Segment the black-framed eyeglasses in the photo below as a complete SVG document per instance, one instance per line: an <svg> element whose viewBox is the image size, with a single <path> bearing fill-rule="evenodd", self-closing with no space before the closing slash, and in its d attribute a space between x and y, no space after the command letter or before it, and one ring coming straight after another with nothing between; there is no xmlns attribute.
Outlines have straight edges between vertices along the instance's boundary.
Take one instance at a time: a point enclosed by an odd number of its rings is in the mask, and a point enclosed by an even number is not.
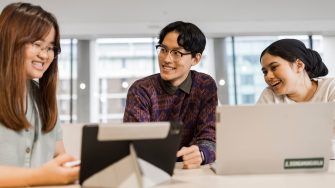
<svg viewBox="0 0 335 188"><path fill-rule="evenodd" d="M159 44L160 45L156 45L156 49L158 56L163 57L167 57L165 56L169 54L170 56L173 60L178 61L183 57L181 56L193 54L190 52L184 53L179 51L176 49L168 49L168 48L164 46Z"/></svg>

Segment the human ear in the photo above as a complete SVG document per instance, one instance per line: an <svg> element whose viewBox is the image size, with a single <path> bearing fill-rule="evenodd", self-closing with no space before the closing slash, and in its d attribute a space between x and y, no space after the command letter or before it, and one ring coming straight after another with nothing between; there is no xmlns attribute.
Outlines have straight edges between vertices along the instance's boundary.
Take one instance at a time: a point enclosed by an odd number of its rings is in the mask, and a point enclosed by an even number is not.
<svg viewBox="0 0 335 188"><path fill-rule="evenodd" d="M200 62L202 55L201 53L197 53L193 59L192 57L192 66L197 65L199 62L200 64Z"/></svg>
<svg viewBox="0 0 335 188"><path fill-rule="evenodd" d="M296 65L298 73L302 72L305 68L305 64L303 63L304 62L299 59L296 60Z"/></svg>

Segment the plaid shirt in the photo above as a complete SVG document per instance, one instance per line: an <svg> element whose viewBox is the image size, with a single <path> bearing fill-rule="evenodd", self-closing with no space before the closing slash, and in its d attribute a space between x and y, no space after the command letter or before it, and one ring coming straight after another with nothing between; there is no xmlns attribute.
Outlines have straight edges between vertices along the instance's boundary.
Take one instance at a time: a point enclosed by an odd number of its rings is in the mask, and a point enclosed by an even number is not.
<svg viewBox="0 0 335 188"><path fill-rule="evenodd" d="M127 97L126 107L123 120L125 122L139 122L162 121L181 121L184 125L182 132L182 139L180 147L185 146L187 147L196 144L203 153L205 160L203 164L211 163L215 161L215 112L218 101L217 96L217 89L215 81L208 75L194 71L191 71L189 76L191 76L191 85L190 92L185 92L185 89L177 89L174 94L168 93L164 88L164 81L161 79L160 74L155 74L136 81L129 89Z"/></svg>

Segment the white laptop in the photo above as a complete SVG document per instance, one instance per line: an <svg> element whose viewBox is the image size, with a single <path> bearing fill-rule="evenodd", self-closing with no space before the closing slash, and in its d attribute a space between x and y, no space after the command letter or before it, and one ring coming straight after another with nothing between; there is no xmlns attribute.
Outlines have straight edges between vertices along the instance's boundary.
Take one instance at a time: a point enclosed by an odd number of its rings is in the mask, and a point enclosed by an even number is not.
<svg viewBox="0 0 335 188"><path fill-rule="evenodd" d="M335 103L300 103L298 104L270 104L246 106L221 106L217 107L217 119L216 134L217 138L216 151L216 161L213 166L216 174L243 174L266 173L314 172L319 171L326 171L331 153L331 141L333 132Z"/></svg>
<svg viewBox="0 0 335 188"><path fill-rule="evenodd" d="M63 137L63 141L66 152L67 153L77 158L78 159L80 159L81 149L82 133L82 129L84 125L83 123L66 123L62 124Z"/></svg>

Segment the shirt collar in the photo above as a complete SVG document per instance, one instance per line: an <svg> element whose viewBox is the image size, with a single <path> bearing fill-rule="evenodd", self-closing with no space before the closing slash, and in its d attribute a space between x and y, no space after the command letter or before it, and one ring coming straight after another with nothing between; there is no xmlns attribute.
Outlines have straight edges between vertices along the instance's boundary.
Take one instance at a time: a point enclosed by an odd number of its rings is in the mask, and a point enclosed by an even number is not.
<svg viewBox="0 0 335 188"><path fill-rule="evenodd" d="M160 79L161 84L163 88L167 93L171 95L175 94L178 89L180 89L186 93L189 94L191 89L192 83L191 71L190 71L186 79L178 86L177 87L172 85L169 81L166 81L162 79Z"/></svg>

